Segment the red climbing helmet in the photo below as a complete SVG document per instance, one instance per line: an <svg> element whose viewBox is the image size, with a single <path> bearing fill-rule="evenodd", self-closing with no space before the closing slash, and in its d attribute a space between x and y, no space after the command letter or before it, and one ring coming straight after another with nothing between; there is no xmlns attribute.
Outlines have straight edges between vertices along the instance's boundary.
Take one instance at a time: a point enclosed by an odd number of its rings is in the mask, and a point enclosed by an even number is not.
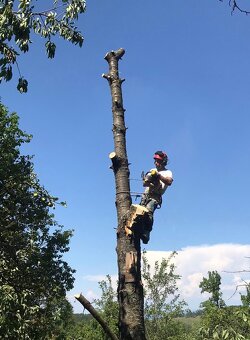
<svg viewBox="0 0 250 340"><path fill-rule="evenodd" d="M161 161L164 166L167 165L168 159L168 158L167 154L162 151L156 151L153 158Z"/></svg>

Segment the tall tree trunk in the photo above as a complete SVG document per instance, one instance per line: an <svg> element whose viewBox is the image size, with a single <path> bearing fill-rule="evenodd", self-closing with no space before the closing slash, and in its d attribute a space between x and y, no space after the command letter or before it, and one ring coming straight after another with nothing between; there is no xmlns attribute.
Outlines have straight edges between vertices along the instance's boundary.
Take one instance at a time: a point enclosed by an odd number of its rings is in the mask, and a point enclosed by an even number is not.
<svg viewBox="0 0 250 340"><path fill-rule="evenodd" d="M128 217L131 204L130 186L129 179L129 166L126 148L126 132L122 94L121 85L124 80L119 78L118 63L125 52L123 48L116 51L112 51L106 54L105 58L109 65L109 73L102 76L108 80L110 86L112 99L113 125L114 152L110 153L110 157L115 178L116 190L116 203L118 223L117 236L118 279L119 324L120 340L145 340L144 313L143 287L141 280L141 255L140 238L136 232L129 236L126 235L125 226Z"/></svg>

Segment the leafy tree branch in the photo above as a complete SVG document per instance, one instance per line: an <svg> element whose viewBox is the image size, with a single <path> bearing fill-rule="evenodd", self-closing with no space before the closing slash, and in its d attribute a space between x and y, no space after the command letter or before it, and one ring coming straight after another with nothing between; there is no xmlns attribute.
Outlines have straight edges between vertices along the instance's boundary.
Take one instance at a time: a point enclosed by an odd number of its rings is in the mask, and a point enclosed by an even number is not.
<svg viewBox="0 0 250 340"><path fill-rule="evenodd" d="M45 39L45 47L48 58L55 58L56 44L53 40L55 36L59 36L68 41L76 45L82 46L84 38L75 25L75 21L79 19L79 14L84 13L86 9L86 4L85 0L54 0L51 9L46 10L37 8L42 2L31 0L6 0L0 2L0 52L1 56L0 61L0 81L8 81L12 79L13 71L13 65L17 66L19 74L19 79L17 89L22 93L27 92L28 86L27 80L23 78L19 70L17 59L20 54L28 52L32 42L31 38L32 34L36 34Z"/></svg>
<svg viewBox="0 0 250 340"><path fill-rule="evenodd" d="M72 234L72 230L64 230L54 219L54 215L51 211L59 202L57 197L52 196L40 183L35 173L31 157L27 155L21 155L20 150L21 145L30 141L32 137L19 129L19 120L17 114L8 112L7 108L0 103L0 329L7 339L29 339L35 340L56 338L55 336L66 321L68 315L72 313L70 306L65 297L66 291L72 288L74 280L73 275L74 271L63 259L63 254L69 250L69 242Z"/></svg>

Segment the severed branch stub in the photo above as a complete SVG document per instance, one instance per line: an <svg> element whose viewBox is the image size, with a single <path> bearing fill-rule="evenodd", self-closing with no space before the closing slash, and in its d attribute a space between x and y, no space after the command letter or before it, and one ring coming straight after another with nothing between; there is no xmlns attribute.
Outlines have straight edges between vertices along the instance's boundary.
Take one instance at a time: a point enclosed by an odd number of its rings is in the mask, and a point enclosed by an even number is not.
<svg viewBox="0 0 250 340"><path fill-rule="evenodd" d="M104 59L109 62L112 57L115 57L117 60L122 59L123 55L125 54L125 50L122 48L117 49L119 50L113 51L113 50L109 52L105 55Z"/></svg>
<svg viewBox="0 0 250 340"><path fill-rule="evenodd" d="M119 159L116 154L115 152L111 152L109 155L109 157L112 163L111 170L112 168L115 172L117 168L118 168L119 164Z"/></svg>
<svg viewBox="0 0 250 340"><path fill-rule="evenodd" d="M110 338L112 340L118 340L117 336L114 334L100 315L86 298L81 294L76 294L75 297L83 306L86 310L87 309L90 313L97 321L102 327L105 332Z"/></svg>

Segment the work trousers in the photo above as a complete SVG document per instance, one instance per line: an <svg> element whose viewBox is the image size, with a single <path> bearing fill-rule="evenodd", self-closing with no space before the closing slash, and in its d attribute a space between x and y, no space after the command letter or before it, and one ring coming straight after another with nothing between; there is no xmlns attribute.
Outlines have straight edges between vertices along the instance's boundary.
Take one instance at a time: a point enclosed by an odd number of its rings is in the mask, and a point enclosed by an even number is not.
<svg viewBox="0 0 250 340"><path fill-rule="evenodd" d="M143 194L141 200L140 205L141 205L147 208L149 212L148 216L150 220L150 222L146 227L146 229L150 231L152 230L153 222L153 214L156 209L160 203L160 200L158 200L154 198L150 197L146 194Z"/></svg>

